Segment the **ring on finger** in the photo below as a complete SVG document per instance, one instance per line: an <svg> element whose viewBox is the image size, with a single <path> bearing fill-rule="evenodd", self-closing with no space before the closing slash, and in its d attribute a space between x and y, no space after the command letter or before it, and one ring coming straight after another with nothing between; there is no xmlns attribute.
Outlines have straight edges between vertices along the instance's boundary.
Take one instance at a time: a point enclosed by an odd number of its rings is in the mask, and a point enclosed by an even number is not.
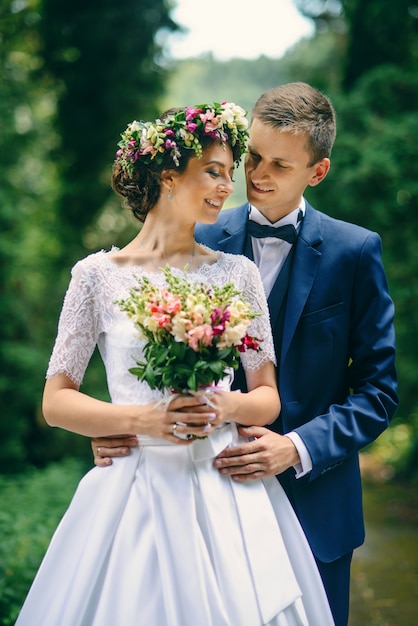
<svg viewBox="0 0 418 626"><path fill-rule="evenodd" d="M101 456L101 447L98 447L97 450L97 456Z"/></svg>
<svg viewBox="0 0 418 626"><path fill-rule="evenodd" d="M177 423L173 423L172 426L172 432L174 436L176 433L177 425L178 425Z"/></svg>

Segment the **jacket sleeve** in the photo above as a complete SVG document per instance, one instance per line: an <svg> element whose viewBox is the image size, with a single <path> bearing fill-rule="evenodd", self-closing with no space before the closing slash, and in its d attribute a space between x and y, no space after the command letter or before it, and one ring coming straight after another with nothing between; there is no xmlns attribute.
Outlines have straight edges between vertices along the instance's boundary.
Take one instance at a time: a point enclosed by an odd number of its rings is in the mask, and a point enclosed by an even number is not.
<svg viewBox="0 0 418 626"><path fill-rule="evenodd" d="M395 356L394 306L389 294L387 282L381 256L381 238L375 233L369 233L359 252L351 286L352 292L347 298L349 312L341 329L334 329L338 337L335 346L348 362L339 369L344 373L338 377L346 380L338 384L340 389L345 388L347 393L341 400L330 404L326 411L294 429L302 439L308 449L313 465L309 481L341 464L344 460L377 438L388 426L398 404ZM331 384L324 380L324 390Z"/></svg>

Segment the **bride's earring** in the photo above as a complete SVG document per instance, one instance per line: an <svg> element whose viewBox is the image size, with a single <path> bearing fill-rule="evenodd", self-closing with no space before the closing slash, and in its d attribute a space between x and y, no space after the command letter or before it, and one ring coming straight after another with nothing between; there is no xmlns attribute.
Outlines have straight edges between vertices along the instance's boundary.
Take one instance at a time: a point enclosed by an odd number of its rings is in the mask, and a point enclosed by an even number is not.
<svg viewBox="0 0 418 626"><path fill-rule="evenodd" d="M168 196L168 200L171 201L172 201L174 197L172 192L172 188L170 188L169 191Z"/></svg>

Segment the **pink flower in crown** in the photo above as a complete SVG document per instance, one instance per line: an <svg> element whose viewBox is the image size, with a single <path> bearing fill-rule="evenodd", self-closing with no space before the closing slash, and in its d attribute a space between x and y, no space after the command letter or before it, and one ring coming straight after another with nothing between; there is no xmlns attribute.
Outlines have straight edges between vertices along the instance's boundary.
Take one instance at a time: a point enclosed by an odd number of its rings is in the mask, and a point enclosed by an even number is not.
<svg viewBox="0 0 418 626"><path fill-rule="evenodd" d="M194 122L189 122L187 123L187 127L189 131L189 132L194 133L197 127L197 124Z"/></svg>
<svg viewBox="0 0 418 626"><path fill-rule="evenodd" d="M204 129L205 133L210 135L217 136L212 134L217 131L219 127L221 121L219 116L215 116L215 113L212 109L205 114L201 114L200 117L204 125Z"/></svg>
<svg viewBox="0 0 418 626"><path fill-rule="evenodd" d="M205 124L205 133L213 136L217 138L220 138L221 136L218 130L218 118L216 118L216 121L210 121Z"/></svg>
<svg viewBox="0 0 418 626"><path fill-rule="evenodd" d="M195 352L199 352L199 346L210 346L212 342L213 334L212 327L208 324L203 324L192 329L187 332L188 344Z"/></svg>
<svg viewBox="0 0 418 626"><path fill-rule="evenodd" d="M167 139L164 143L164 148L166 148L168 150L177 148L177 146L176 142L170 139Z"/></svg>
<svg viewBox="0 0 418 626"><path fill-rule="evenodd" d="M151 142L148 142L147 145L140 150L140 154L144 155L145 154L151 153L155 153L155 148Z"/></svg>
<svg viewBox="0 0 418 626"><path fill-rule="evenodd" d="M199 117L201 117L200 118L204 124L209 121L213 119L215 115L215 111L213 110L209 110L205 113L201 113Z"/></svg>
<svg viewBox="0 0 418 626"><path fill-rule="evenodd" d="M195 108L189 107L187 107L186 110L186 121L190 121L192 119L197 117L202 111L203 110Z"/></svg>

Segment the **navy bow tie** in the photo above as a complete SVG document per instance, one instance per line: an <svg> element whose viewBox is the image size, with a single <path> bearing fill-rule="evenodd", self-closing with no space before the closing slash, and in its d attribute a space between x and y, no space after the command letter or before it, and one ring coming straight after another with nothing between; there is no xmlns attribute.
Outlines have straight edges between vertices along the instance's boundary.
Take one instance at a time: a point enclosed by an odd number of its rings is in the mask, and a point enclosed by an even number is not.
<svg viewBox="0 0 418 626"><path fill-rule="evenodd" d="M281 239L291 244L295 243L297 239L297 232L295 227L291 224L276 227L260 224L251 220L247 220L247 233L252 236L258 238L273 237Z"/></svg>

